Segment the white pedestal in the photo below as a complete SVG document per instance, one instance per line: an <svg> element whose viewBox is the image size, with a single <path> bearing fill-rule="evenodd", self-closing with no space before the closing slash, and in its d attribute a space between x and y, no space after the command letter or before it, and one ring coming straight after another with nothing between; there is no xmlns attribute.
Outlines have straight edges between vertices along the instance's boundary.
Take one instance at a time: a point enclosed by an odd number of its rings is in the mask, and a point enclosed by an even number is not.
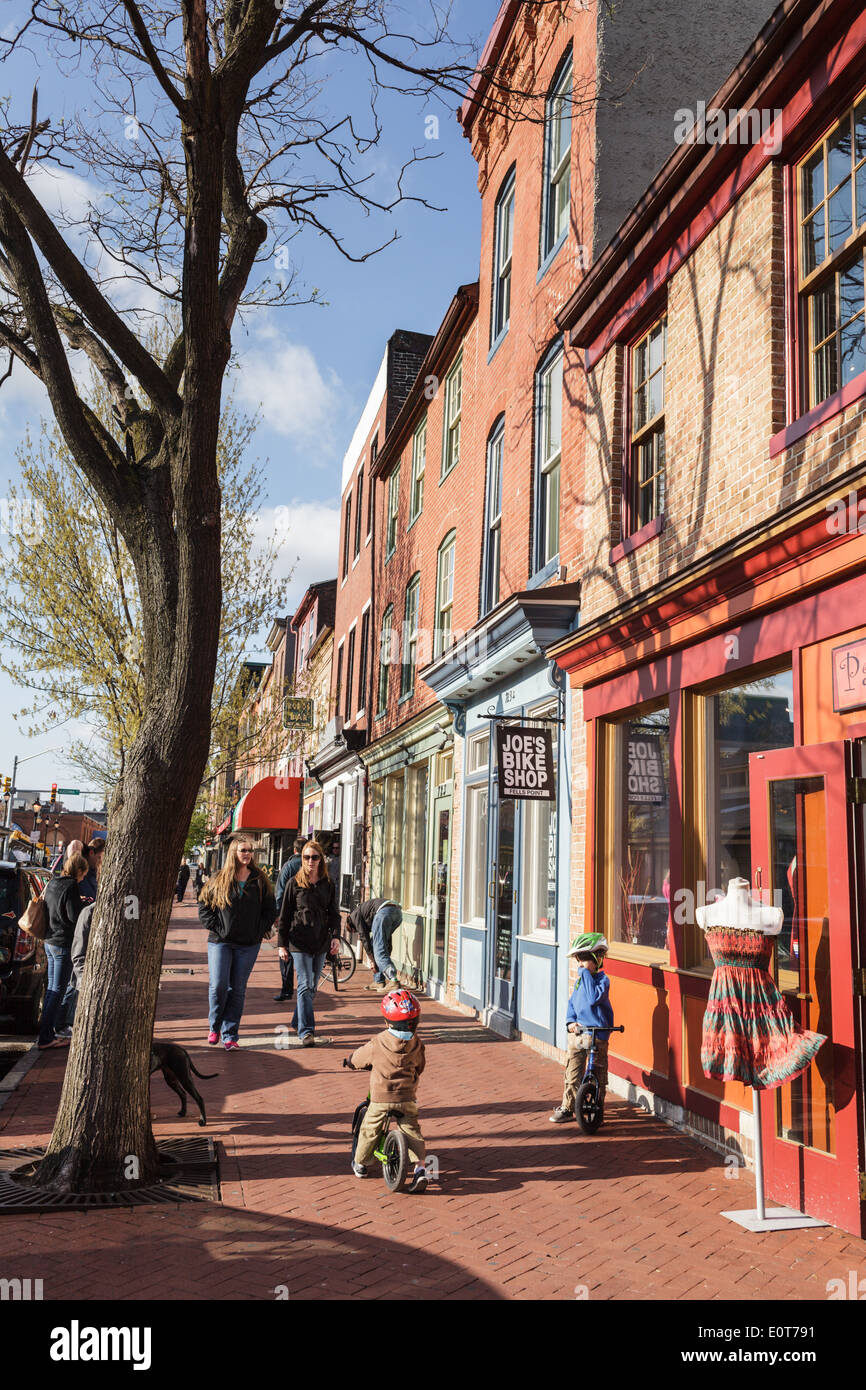
<svg viewBox="0 0 866 1390"><path fill-rule="evenodd" d="M757 1210L744 1210L721 1212L722 1216L735 1222L747 1230L755 1232L775 1231L827 1226L829 1223L786 1207L768 1208L763 1215Z"/></svg>

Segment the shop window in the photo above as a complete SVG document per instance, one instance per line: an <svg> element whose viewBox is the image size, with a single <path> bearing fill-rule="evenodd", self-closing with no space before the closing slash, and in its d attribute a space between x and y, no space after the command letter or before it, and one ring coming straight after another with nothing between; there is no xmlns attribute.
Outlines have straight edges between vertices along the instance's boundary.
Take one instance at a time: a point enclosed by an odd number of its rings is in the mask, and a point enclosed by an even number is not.
<svg viewBox="0 0 866 1390"><path fill-rule="evenodd" d="M556 557L559 551L559 538L563 364L562 344L558 342L536 375L537 452L535 526L535 571L539 571Z"/></svg>
<svg viewBox="0 0 866 1390"><path fill-rule="evenodd" d="M488 882L487 863L487 845L489 798L488 785L486 780L480 785L467 785L465 802L466 808L466 842L464 872L463 917L466 922L483 922L485 918Z"/></svg>
<svg viewBox="0 0 866 1390"><path fill-rule="evenodd" d="M563 61L553 83L545 108L543 193L540 262L544 262L567 234L570 196L572 84L573 74L571 52Z"/></svg>
<svg viewBox="0 0 866 1390"><path fill-rule="evenodd" d="M443 449L441 477L443 480L459 462L461 414L462 410L462 351L446 378L444 394Z"/></svg>
<svg viewBox="0 0 866 1390"><path fill-rule="evenodd" d="M696 926L693 908L724 894L731 878L740 877L753 882L749 785L749 754L794 745L793 700L793 677L790 669L744 681L741 675L737 684L692 694L685 760L686 824L694 829L691 844L687 837L684 892L675 894L673 906L674 923L685 927L686 963L699 966L711 964L703 932Z"/></svg>
<svg viewBox="0 0 866 1390"><path fill-rule="evenodd" d="M421 513L423 505L424 479L426 462L427 421L425 417L419 425L413 437L412 456L412 474L409 523L411 525Z"/></svg>
<svg viewBox="0 0 866 1390"><path fill-rule="evenodd" d="M426 763L407 769L407 785L406 826L404 900L407 906L419 906L424 904L425 863L426 858L428 770Z"/></svg>
<svg viewBox="0 0 866 1390"><path fill-rule="evenodd" d="M490 339L491 347L508 330L510 318L511 282L515 189L515 173L512 168L497 199L494 217L494 255Z"/></svg>
<svg viewBox="0 0 866 1390"><path fill-rule="evenodd" d="M602 837L605 848L599 898L600 917L598 925L612 943L622 943L631 947L664 950L667 946L670 890L670 715L667 701L649 706L605 727L605 741L599 788L599 807L602 818Z"/></svg>
<svg viewBox="0 0 866 1390"><path fill-rule="evenodd" d="M490 736L488 732L472 736L468 741L467 762L467 774L486 769L489 761Z"/></svg>
<svg viewBox="0 0 866 1390"><path fill-rule="evenodd" d="M866 94L842 118L797 167L798 224L799 228L798 287L805 360L802 364L804 409L815 407L866 370L866 302L864 298L864 246L866 242Z"/></svg>
<svg viewBox="0 0 866 1390"><path fill-rule="evenodd" d="M499 603L502 506L502 476L504 433L504 416L495 425L488 442L487 455L487 482L484 545L482 560L482 615L491 611Z"/></svg>
<svg viewBox="0 0 866 1390"><path fill-rule="evenodd" d="M384 843L384 895L397 903L402 903L403 879L403 843L405 787L403 773L386 779Z"/></svg>
<svg viewBox="0 0 866 1390"><path fill-rule="evenodd" d="M437 658L450 648L452 641L453 624L452 617L453 609L456 533L452 531L441 544L438 554L434 654Z"/></svg>
<svg viewBox="0 0 866 1390"><path fill-rule="evenodd" d="M553 938L556 926L557 834L557 801L527 800L522 803L522 877L520 898L521 906L521 934ZM554 768L558 760L558 727L555 723L542 726L551 731ZM555 705L533 713L536 717L557 714Z"/></svg>
<svg viewBox="0 0 866 1390"><path fill-rule="evenodd" d="M630 422L628 472L623 491L624 506L623 535L630 535L664 513L665 487L665 410L664 406L667 315L656 321L631 349L630 370Z"/></svg>
<svg viewBox="0 0 866 1390"><path fill-rule="evenodd" d="M387 503L387 524L385 554L385 562L391 557L396 549L397 525L399 506L399 481L400 467L398 463L389 479Z"/></svg>

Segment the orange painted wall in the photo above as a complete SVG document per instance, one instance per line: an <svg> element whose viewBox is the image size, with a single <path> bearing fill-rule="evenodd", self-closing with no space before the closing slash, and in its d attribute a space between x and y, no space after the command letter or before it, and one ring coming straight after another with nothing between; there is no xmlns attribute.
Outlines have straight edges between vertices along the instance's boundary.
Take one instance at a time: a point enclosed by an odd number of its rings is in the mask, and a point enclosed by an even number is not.
<svg viewBox="0 0 866 1390"><path fill-rule="evenodd" d="M833 709L832 650L851 640L866 639L866 626L801 649L801 688L804 692L802 717L803 721L803 744L828 742L845 738L851 726L866 723L866 708L838 714Z"/></svg>
<svg viewBox="0 0 866 1390"><path fill-rule="evenodd" d="M615 976L611 981L611 996L616 1024L624 1025L625 1033L611 1035L609 1050L610 1057L618 1057L657 1075L667 1077L669 1073L669 1045L670 1011L667 991L650 984Z"/></svg>

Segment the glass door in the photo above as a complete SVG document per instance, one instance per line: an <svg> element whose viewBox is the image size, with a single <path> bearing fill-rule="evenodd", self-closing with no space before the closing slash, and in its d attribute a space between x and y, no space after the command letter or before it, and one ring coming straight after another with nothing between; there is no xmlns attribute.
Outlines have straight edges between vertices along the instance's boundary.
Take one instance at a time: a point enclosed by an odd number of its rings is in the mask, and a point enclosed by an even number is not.
<svg viewBox="0 0 866 1390"><path fill-rule="evenodd" d="M769 1197L855 1233L861 1233L860 1171L862 1167L858 1103L852 970L857 961L855 885L852 872L853 816L848 794L852 745L841 742L752 754L749 761L753 889L783 911L783 926L776 940L771 970L797 1025L828 1037L806 1072L789 1083L762 1094L762 1128L766 1187Z"/></svg>
<svg viewBox="0 0 866 1390"><path fill-rule="evenodd" d="M448 793L434 797L432 819L433 839L428 892L428 928L430 947L429 974L438 981L444 981L449 903L451 828L452 810L452 795L449 787Z"/></svg>
<svg viewBox="0 0 866 1390"><path fill-rule="evenodd" d="M496 793L495 824L489 893L490 923L493 946L492 959L493 978L490 999L491 1007L514 1019L516 953L514 947L514 923L516 898L515 829L516 802L508 797L500 801Z"/></svg>

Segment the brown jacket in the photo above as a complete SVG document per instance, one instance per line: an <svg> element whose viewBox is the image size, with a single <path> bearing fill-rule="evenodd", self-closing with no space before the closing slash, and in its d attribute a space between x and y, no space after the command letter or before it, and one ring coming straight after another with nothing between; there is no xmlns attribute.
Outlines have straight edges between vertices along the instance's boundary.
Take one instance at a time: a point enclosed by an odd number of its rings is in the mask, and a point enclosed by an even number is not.
<svg viewBox="0 0 866 1390"><path fill-rule="evenodd" d="M415 1036L408 1040L399 1039L387 1029L372 1038L353 1053L351 1059L352 1065L359 1069L371 1064L370 1099L376 1103L393 1103L401 1101L415 1101L418 1079L425 1066L425 1051L423 1043Z"/></svg>

